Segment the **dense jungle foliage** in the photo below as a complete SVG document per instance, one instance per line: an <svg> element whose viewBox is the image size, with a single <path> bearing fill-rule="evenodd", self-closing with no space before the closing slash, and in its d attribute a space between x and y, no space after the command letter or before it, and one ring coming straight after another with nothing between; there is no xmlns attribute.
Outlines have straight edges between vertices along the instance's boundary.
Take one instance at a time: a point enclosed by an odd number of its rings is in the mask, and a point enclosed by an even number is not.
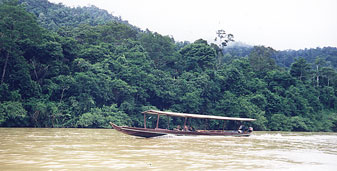
<svg viewBox="0 0 337 171"><path fill-rule="evenodd" d="M143 31L108 13L95 7L69 8L59 4L53 4L45 0L37 0L5 1L1 0L0 5L0 126L7 127L74 127L107 128L110 121L120 125L143 126L143 116L139 113L148 109L154 109L225 116L256 118L256 122L251 123L255 130L300 131L337 131L337 74L335 69L337 65L337 49L332 47L300 50L296 51L277 51L269 47L260 46L248 47L232 46L223 48L200 39L192 43L182 42L175 42L173 38L148 31ZM223 122L209 121L209 127L216 130ZM183 124L183 119L171 118L171 125ZM205 121L190 120L197 128ZM160 126L166 128L167 119L161 119ZM155 117L149 119L148 125L155 124ZM236 123L228 123L227 127L233 127Z"/></svg>

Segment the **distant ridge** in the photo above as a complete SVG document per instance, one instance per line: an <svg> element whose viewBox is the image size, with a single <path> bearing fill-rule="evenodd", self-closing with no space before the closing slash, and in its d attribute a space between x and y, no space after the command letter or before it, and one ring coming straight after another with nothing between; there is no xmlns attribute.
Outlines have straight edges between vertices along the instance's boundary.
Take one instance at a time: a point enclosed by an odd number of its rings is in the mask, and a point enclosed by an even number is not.
<svg viewBox="0 0 337 171"><path fill-rule="evenodd" d="M70 8L60 3L56 4L52 3L47 0L18 0L27 10L29 12L34 14L41 26L49 30L56 31L64 27L70 27L75 28L81 25L86 24L93 26L102 25L111 22L123 23L142 33L141 29L128 23L128 21L124 20L119 16L118 17L114 16L107 11L94 6ZM322 48L315 48L295 50L279 50L271 56L279 66L289 68L294 61L299 58L304 58L309 63L314 64L317 58L327 61L325 65L330 66L336 69L337 67L337 47L324 47ZM223 49L224 56L219 60L223 63L229 63L235 59L248 57L251 52L254 48L254 46L239 41L229 43L229 45ZM175 42L177 46L181 48L186 45L182 42ZM1 3L5 0L0 0Z"/></svg>
<svg viewBox="0 0 337 171"><path fill-rule="evenodd" d="M337 67L337 48L335 47L324 47L322 48L315 48L295 50L289 50L275 51L275 53L271 56L275 61L277 65L282 67L289 68L290 68L292 63L296 61L295 60L299 58L303 58L309 63L314 64L315 62L318 58L323 60L326 61L325 65L330 66L336 69ZM239 44L232 44L225 48L223 50L224 58L223 56L222 62L227 63L235 59L244 58L248 58L251 52L254 48L254 46L244 45L246 44L237 43Z"/></svg>
<svg viewBox="0 0 337 171"><path fill-rule="evenodd" d="M118 17L114 16L107 11L102 9L100 9L95 6L82 7L78 7L74 8L65 6L61 3L57 4L52 3L47 0L19 0L19 4L20 3L24 5L28 12L35 14L39 23L45 28L49 30L57 30L61 27L76 27L82 24L88 24L92 26L100 25L105 24L109 22L116 22L125 24L130 26L136 29L136 27L129 24L128 21L123 20L120 16Z"/></svg>

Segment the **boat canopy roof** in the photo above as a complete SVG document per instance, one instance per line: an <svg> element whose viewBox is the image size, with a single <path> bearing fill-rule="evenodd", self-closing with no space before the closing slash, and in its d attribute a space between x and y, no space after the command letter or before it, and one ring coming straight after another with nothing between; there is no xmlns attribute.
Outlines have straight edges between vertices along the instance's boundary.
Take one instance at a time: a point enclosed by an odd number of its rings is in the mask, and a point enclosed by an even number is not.
<svg viewBox="0 0 337 171"><path fill-rule="evenodd" d="M254 121L257 119L245 118L227 117L220 116L208 115L195 114L183 113L170 112L162 111L152 110L148 110L141 113L146 114L163 115L171 116L184 117L193 118L208 119L225 120L243 121Z"/></svg>

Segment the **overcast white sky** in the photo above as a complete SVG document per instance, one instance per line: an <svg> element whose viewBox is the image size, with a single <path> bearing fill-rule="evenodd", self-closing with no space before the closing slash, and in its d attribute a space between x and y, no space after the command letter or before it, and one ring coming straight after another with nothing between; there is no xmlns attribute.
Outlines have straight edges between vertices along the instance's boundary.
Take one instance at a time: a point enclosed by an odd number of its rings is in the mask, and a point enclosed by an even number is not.
<svg viewBox="0 0 337 171"><path fill-rule="evenodd" d="M107 11L115 16L121 16L123 20L128 20L130 24L134 25L144 30L147 28L152 31L165 35L173 36L175 40L180 41L186 40L192 42L200 38L210 41L214 39L216 30L223 29L230 33L234 34L235 40L254 45L263 45L272 47L277 50L292 49L299 49L329 46L337 47L337 0L49 0L50 2L59 3L72 7L94 5Z"/></svg>

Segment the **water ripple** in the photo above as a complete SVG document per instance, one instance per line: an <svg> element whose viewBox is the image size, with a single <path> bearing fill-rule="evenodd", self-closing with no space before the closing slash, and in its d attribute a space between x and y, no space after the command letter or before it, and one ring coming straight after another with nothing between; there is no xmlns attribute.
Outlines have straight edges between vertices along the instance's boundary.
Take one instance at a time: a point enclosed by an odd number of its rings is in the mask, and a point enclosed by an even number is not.
<svg viewBox="0 0 337 171"><path fill-rule="evenodd" d="M0 170L109 170L113 169L132 170L226 170L306 170L311 168L325 170L336 170L337 152L337 133L307 133L273 132L256 132L249 138L231 137L191 136L166 136L150 139L138 138L119 133L114 130L104 129L43 129L21 128L0 128L0 166Z"/></svg>

